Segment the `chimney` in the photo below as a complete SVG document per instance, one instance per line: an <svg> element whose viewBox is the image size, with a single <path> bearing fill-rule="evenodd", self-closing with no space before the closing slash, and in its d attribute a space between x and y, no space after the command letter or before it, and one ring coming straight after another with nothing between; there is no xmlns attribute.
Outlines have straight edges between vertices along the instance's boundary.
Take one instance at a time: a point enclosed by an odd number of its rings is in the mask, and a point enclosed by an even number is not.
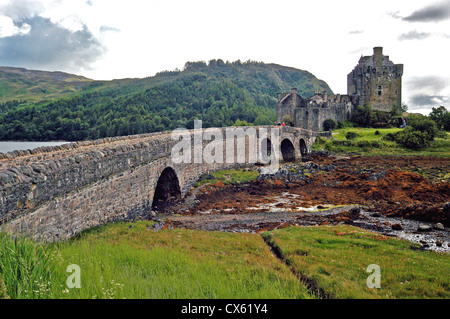
<svg viewBox="0 0 450 319"><path fill-rule="evenodd" d="M381 47L375 47L373 48L374 52L374 62L376 67L380 67L382 66L383 48Z"/></svg>
<svg viewBox="0 0 450 319"><path fill-rule="evenodd" d="M291 91L292 103L292 107L295 108L297 103L297 90L296 88L292 88Z"/></svg>

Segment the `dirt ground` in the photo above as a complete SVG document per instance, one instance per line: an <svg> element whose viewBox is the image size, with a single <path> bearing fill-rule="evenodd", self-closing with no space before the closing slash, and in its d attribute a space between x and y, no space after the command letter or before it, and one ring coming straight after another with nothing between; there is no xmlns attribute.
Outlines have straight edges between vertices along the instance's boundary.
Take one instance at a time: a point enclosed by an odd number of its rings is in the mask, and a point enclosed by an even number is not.
<svg viewBox="0 0 450 319"><path fill-rule="evenodd" d="M365 211L372 212L387 217L398 217L432 223L442 223L445 227L450 227L450 209L444 209L445 204L450 201L450 182L442 179L450 170L450 159L413 157L363 157L359 156L349 157L321 155L315 155L310 160L317 165L332 165L336 168L332 170L317 170L305 179L293 182L282 179L266 179L245 184L227 185L219 182L197 189L193 189L190 198L196 200L191 203L187 200L172 208L172 213L184 216L203 216L189 221L204 224L215 215L235 217L244 214L261 214L267 212L285 214L291 212L297 213L312 210L319 210L331 207L351 205L363 207ZM342 222L351 223L354 214L342 210L316 221L317 223ZM264 230L291 224L292 220L287 222L280 217L265 221L261 220L257 228ZM171 218L174 224L183 222L175 218ZM245 219L244 215L239 219Z"/></svg>

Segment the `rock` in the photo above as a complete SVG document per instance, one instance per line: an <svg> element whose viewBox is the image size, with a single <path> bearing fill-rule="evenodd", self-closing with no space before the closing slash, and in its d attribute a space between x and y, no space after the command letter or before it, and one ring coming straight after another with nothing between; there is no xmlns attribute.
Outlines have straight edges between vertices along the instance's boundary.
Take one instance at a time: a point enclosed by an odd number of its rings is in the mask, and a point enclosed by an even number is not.
<svg viewBox="0 0 450 319"><path fill-rule="evenodd" d="M394 224L391 226L393 230L403 230L403 227L399 224Z"/></svg>
<svg viewBox="0 0 450 319"><path fill-rule="evenodd" d="M359 215L361 211L361 208L359 207L353 207L355 208L351 208L349 211L351 215Z"/></svg>
<svg viewBox="0 0 450 319"><path fill-rule="evenodd" d="M381 214L379 213L374 213L370 216L377 218L381 217Z"/></svg>
<svg viewBox="0 0 450 319"><path fill-rule="evenodd" d="M432 227L428 225L419 225L417 230L421 232L431 231L432 229Z"/></svg>
<svg viewBox="0 0 450 319"><path fill-rule="evenodd" d="M445 228L443 224L442 223L438 223L434 225L434 229L439 230L445 230Z"/></svg>
<svg viewBox="0 0 450 319"><path fill-rule="evenodd" d="M437 247L442 247L442 242L440 241L436 241L435 243Z"/></svg>
<svg viewBox="0 0 450 319"><path fill-rule="evenodd" d="M134 225L130 225L128 228L130 229L136 227Z"/></svg>

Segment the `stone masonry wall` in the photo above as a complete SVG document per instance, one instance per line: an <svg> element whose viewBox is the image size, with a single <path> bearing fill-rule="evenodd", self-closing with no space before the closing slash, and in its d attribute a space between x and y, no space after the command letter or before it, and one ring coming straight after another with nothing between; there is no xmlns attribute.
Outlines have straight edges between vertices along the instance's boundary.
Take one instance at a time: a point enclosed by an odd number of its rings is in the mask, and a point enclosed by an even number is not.
<svg viewBox="0 0 450 319"><path fill-rule="evenodd" d="M113 221L144 216L149 213L156 185L161 172L167 167L172 167L177 174L182 195L186 193L200 176L207 172L235 166L235 163L191 164L176 164L171 161L171 149L178 141L172 140L170 133L158 133L106 140L85 142L63 148L49 149L24 155L16 154L9 158L0 160L0 218L1 228L11 233L28 235L34 238L50 241L69 238L87 228ZM288 137L296 148L296 158L299 158L299 138L305 139L309 149L317 136L312 132L287 127L282 130L281 140ZM225 137L225 128L216 129Z"/></svg>

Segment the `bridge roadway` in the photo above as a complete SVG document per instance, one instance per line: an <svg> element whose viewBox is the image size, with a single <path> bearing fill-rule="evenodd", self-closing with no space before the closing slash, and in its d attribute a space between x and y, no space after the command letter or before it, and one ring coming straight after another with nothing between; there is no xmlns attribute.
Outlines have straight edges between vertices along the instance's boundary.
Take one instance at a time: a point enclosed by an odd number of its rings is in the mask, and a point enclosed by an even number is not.
<svg viewBox="0 0 450 319"><path fill-rule="evenodd" d="M42 147L32 150L10 152L6 154L0 153L0 230L19 235L26 235L38 240L53 241L69 238L85 229L110 222L148 216L154 206L170 197L183 197L202 174L216 170L249 164L251 151L248 137L246 138L244 163L178 163L172 157L172 148L180 141L172 139L172 132L162 132L71 143L52 147ZM284 161L298 160L309 151L317 136L321 135L328 136L329 132L314 132L292 127L261 126L250 128L258 131L258 152L266 147ZM225 151L225 130L232 128L203 129L199 132L214 131L224 138L221 142ZM269 140L276 129L280 133L275 145ZM268 138L262 143L261 131L266 131ZM234 144L236 154L242 145ZM194 138L193 130L189 132L193 142ZM203 146L207 145L211 141L203 141ZM250 127L242 127L246 131Z"/></svg>

